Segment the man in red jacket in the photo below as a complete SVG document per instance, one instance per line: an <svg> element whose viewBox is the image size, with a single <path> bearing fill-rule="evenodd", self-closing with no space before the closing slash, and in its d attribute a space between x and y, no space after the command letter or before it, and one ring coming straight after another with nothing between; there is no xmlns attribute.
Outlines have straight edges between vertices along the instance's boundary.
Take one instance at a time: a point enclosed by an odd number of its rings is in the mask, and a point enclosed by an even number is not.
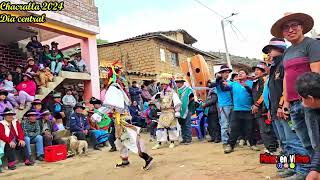
<svg viewBox="0 0 320 180"><path fill-rule="evenodd" d="M5 119L2 121L0 121L0 148L4 148L4 150L5 154L8 159L8 169L12 170L16 169L15 162L16 159L15 154L16 156L15 150L20 150L21 155L24 157L25 161L24 161L26 166L30 166L34 163L28 159L30 158L27 155L26 157L25 148L24 134L22 128L18 120L14 118L15 113L11 110L7 108L6 108L2 114L1 115Z"/></svg>
<svg viewBox="0 0 320 180"><path fill-rule="evenodd" d="M32 102L36 93L36 85L34 81L31 79L33 78L32 74L28 73L25 73L23 77L23 81L17 85L16 89L18 92L18 99L20 103L19 109L22 110L25 108L26 102Z"/></svg>

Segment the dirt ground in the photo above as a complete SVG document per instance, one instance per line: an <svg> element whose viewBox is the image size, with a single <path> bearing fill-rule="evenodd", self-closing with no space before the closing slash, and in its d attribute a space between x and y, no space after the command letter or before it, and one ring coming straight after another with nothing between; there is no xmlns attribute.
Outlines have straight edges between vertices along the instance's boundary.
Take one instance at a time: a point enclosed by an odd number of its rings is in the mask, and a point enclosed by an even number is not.
<svg viewBox="0 0 320 180"><path fill-rule="evenodd" d="M169 149L167 145L158 150L151 150L152 143L147 142L148 138L145 136L146 143L148 148L148 152L154 157L154 163L152 167L149 171L143 171L141 168L144 162L136 154L130 154L130 166L125 168L115 168L114 165L119 159L119 152L108 153L109 147L103 148L101 152L90 150L87 156L69 158L68 160L52 163L39 162L33 167L26 167L21 165L14 171L4 170L4 173L0 175L0 179L12 180L21 179L47 179L62 180L71 179L84 180L88 179L105 180L109 179L116 180L152 180L193 180L222 179L226 180L239 179L243 180L272 179L276 179L276 169L275 165L263 165L259 164L259 152L254 152L247 147L241 148L236 148L234 153L228 154L223 154L222 148L222 144L215 144L194 140L193 144L189 145L180 145L173 149Z"/></svg>

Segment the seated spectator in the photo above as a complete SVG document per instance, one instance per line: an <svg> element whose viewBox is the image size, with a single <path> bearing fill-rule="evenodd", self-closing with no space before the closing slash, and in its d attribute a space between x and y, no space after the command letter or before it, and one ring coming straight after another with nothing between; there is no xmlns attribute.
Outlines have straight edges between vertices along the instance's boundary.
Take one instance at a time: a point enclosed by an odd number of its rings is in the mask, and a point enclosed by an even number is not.
<svg viewBox="0 0 320 180"><path fill-rule="evenodd" d="M5 90L0 90L0 113L3 113L6 108L11 109L13 109L12 104L8 101L6 99L8 95L8 92ZM4 117L0 116L0 121L4 119L2 118Z"/></svg>
<svg viewBox="0 0 320 180"><path fill-rule="evenodd" d="M102 117L101 121L97 123L98 127L97 129L106 131L108 134L108 138L110 146L111 144L111 148L109 151L109 152L113 152L116 151L116 147L114 141L115 143L115 135L113 122L109 116L107 115L109 114L103 114ZM89 111L89 114L98 111L99 108L102 107L102 103L100 100L93 97L92 96L89 103L93 105L94 106L94 110L93 111ZM90 115L89 117L91 117Z"/></svg>
<svg viewBox="0 0 320 180"><path fill-rule="evenodd" d="M65 114L63 110L63 104L61 102L61 93L55 93L54 95L53 93L53 97L54 103L52 109L51 107L53 114L53 116L57 116L55 115L59 114L63 117L61 118L65 118ZM65 122L64 123L65 125Z"/></svg>
<svg viewBox="0 0 320 180"><path fill-rule="evenodd" d="M49 146L53 145L66 144L56 132L58 130L54 122L52 121L50 121L50 116L51 114L49 110L43 110L41 114L42 119L38 122L40 122L40 130L42 134L44 141L44 146Z"/></svg>
<svg viewBox="0 0 320 180"><path fill-rule="evenodd" d="M82 59L80 55L76 55L75 58L75 62L77 66L77 67L79 70L79 72L86 72L87 71L86 68L86 64L84 60Z"/></svg>
<svg viewBox="0 0 320 180"><path fill-rule="evenodd" d="M130 114L132 117L132 124L135 125L139 126L140 127L146 127L145 123L141 117L142 114L140 110L136 101L133 101L132 105L129 108Z"/></svg>
<svg viewBox="0 0 320 180"><path fill-rule="evenodd" d="M21 81L22 83L23 77L23 72L22 72L24 68L24 66L22 65L15 65L16 69L15 67L15 72L13 72L11 73L13 77L13 81L12 79L14 86L17 86Z"/></svg>
<svg viewBox="0 0 320 180"><path fill-rule="evenodd" d="M50 71L50 68L46 67L40 67L39 71L37 73L37 77L35 78L37 85L38 83L39 88L44 87L48 87L48 82L52 82L53 80L53 76Z"/></svg>
<svg viewBox="0 0 320 180"><path fill-rule="evenodd" d="M106 146L106 143L109 138L109 133L105 130L99 128L98 124L94 121L91 120L91 116L95 113L93 112L95 111L91 110L89 111L88 112L88 119L87 119L90 126L90 130L92 130L95 136L100 147L102 147Z"/></svg>
<svg viewBox="0 0 320 180"><path fill-rule="evenodd" d="M35 73L37 73L39 68L38 67L35 63L34 59L33 57L29 57L27 60L27 64L25 68L25 73L29 73L33 75L33 76L37 74Z"/></svg>
<svg viewBox="0 0 320 180"><path fill-rule="evenodd" d="M3 64L0 64L0 82L2 82L5 78L8 72L8 67Z"/></svg>
<svg viewBox="0 0 320 180"><path fill-rule="evenodd" d="M141 85L141 91L142 89L141 97L142 95L143 104L145 102L149 102L150 101L152 97L149 92L147 88L147 86L143 85Z"/></svg>
<svg viewBox="0 0 320 180"><path fill-rule="evenodd" d="M66 56L63 58L63 62L62 69L63 71L78 72L78 70L74 67L76 66L71 63L74 61L70 61L70 57Z"/></svg>
<svg viewBox="0 0 320 180"><path fill-rule="evenodd" d="M6 99L10 102L13 107L17 107L18 105L18 104L15 98L14 94L16 94L16 89L14 87L12 80L12 76L11 74L7 74L6 78L3 82L3 84L2 88L8 92L7 98Z"/></svg>
<svg viewBox="0 0 320 180"><path fill-rule="evenodd" d="M44 160L43 138L41 135L40 123L37 120L37 114L34 110L30 110L27 114L27 119L23 121L22 122L22 126L24 133L24 137L26 145L26 154L30 156L32 155L30 143L31 144L35 143L36 145L36 150L37 160L42 161Z"/></svg>
<svg viewBox="0 0 320 180"><path fill-rule="evenodd" d="M32 105L31 109L35 111L37 114L37 120L41 120L42 116L41 117L42 111L41 113L42 109L42 101L39 99L34 99L31 104Z"/></svg>
<svg viewBox="0 0 320 180"><path fill-rule="evenodd" d="M70 126L69 119L72 113L73 113L73 109L77 102L75 98L72 94L72 89L67 89L66 95L62 98L63 106L65 111L66 121L66 127L69 128Z"/></svg>
<svg viewBox="0 0 320 180"><path fill-rule="evenodd" d="M16 168L15 162L16 160L16 152L14 151L19 151L19 153L23 158L26 166L30 166L34 164L31 160L30 162L30 156L27 156L29 155L25 153L25 147L26 143L25 143L23 130L18 120L13 117L17 114L10 109L6 108L1 114L1 116L4 120L0 122L0 149L5 152L4 153L6 157L8 160L8 169L11 170L15 170ZM0 156L0 160L1 162L1 158Z"/></svg>
<svg viewBox="0 0 320 180"><path fill-rule="evenodd" d="M86 140L87 135L88 136L90 137L91 141L94 145L94 149L96 150L100 150L99 145L95 136L93 132L91 130L90 132L90 127L88 123L87 118L86 116L82 114L85 107L80 103L79 103L74 107L74 111L75 111L70 117L70 132L76 136L78 140Z"/></svg>
<svg viewBox="0 0 320 180"><path fill-rule="evenodd" d="M37 36L31 36L31 41L29 41L29 42L26 46L27 52L28 50L28 55L31 56L38 56L36 55L40 54L42 48L42 44L37 40Z"/></svg>
<svg viewBox="0 0 320 180"><path fill-rule="evenodd" d="M26 102L32 102L36 93L36 85L34 81L33 80L32 81L33 77L31 74L27 73L25 73L23 77L23 81L17 85L16 89L18 92L18 100L20 104L19 109L22 110L25 108L26 104Z"/></svg>
<svg viewBox="0 0 320 180"><path fill-rule="evenodd" d="M43 48L44 50L42 54L42 65L46 67L50 65L49 64L52 62L50 60L51 54L49 45L44 45ZM41 62L39 62L40 64L41 66Z"/></svg>
<svg viewBox="0 0 320 180"><path fill-rule="evenodd" d="M62 58L63 58L59 53L58 49L53 49L52 53L49 56L49 58L51 62L51 66L50 68L53 75L56 76L59 74L62 68Z"/></svg>
<svg viewBox="0 0 320 180"><path fill-rule="evenodd" d="M52 42L51 43L51 48L52 48L51 52L56 51L57 51L59 55L63 58L64 56L62 52L61 53L61 49L60 51L58 47L59 43L54 41Z"/></svg>
<svg viewBox="0 0 320 180"><path fill-rule="evenodd" d="M61 114L55 114L54 117L55 125L57 126L58 130L56 131L61 131L65 130L65 126L64 128L62 117Z"/></svg>

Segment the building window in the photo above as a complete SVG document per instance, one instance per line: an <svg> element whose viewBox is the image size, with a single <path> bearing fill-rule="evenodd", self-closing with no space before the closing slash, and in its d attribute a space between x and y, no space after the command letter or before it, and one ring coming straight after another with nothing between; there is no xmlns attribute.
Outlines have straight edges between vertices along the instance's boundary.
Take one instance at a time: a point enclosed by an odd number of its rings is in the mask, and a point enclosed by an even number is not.
<svg viewBox="0 0 320 180"><path fill-rule="evenodd" d="M175 66L179 66L179 64L178 53L171 52L171 61L174 67Z"/></svg>
<svg viewBox="0 0 320 180"><path fill-rule="evenodd" d="M160 60L161 62L165 62L165 53L164 49L160 49Z"/></svg>

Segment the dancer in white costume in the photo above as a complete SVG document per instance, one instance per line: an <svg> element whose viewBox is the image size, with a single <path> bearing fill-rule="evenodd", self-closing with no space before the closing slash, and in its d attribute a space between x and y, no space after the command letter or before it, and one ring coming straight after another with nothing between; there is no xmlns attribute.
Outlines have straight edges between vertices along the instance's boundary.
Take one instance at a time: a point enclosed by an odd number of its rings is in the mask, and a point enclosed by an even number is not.
<svg viewBox="0 0 320 180"><path fill-rule="evenodd" d="M160 115L156 133L157 139L157 144L151 149L156 149L160 148L162 143L167 142L169 136L169 139L170 143L169 148L174 148L175 144L174 143L179 140L179 133L177 117L180 117L181 102L177 93L171 88L169 84L170 84L172 79L172 75L164 73L160 75L161 91L154 96L155 101L160 105L161 114Z"/></svg>
<svg viewBox="0 0 320 180"><path fill-rule="evenodd" d="M113 113L113 118L115 126L116 142L117 149L120 151L121 162L116 164L116 167L124 167L129 165L128 156L129 150L133 152L138 154L145 162L144 170L148 170L151 166L154 159L146 153L144 149L144 144L140 136L140 128L132 125L126 122L127 120L131 120L131 116L128 112L128 107L131 103L127 95L121 86L115 81L109 86L104 98L103 107L99 108L92 116L92 119L98 122L100 122L104 114ZM114 69L112 69L114 74L115 74Z"/></svg>

